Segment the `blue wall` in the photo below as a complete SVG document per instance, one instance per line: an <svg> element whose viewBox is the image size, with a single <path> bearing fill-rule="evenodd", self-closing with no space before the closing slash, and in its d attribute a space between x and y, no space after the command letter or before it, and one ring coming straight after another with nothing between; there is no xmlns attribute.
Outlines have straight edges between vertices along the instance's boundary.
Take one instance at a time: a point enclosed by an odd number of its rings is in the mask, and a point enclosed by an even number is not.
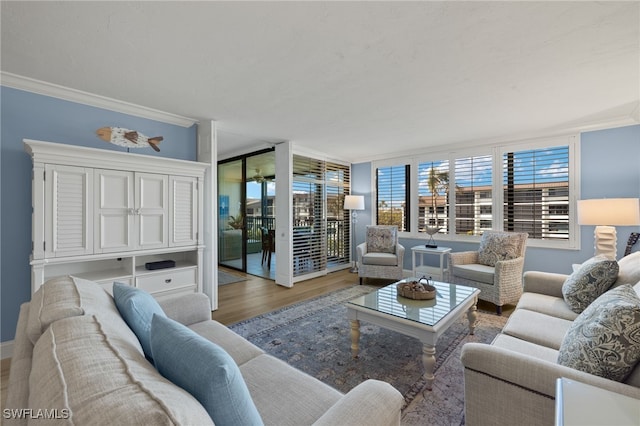
<svg viewBox="0 0 640 426"><path fill-rule="evenodd" d="M602 198L640 198L640 125L625 127L582 133L580 149L581 153L580 175L581 199ZM535 270L571 274L571 263L580 263L592 256L594 252L594 226L580 226L581 250L570 250L548 249L528 247L525 260L525 270ZM365 226L372 223L372 201L371 163L359 163L352 166L352 194L365 195L365 206L367 210L358 214L358 222L356 226L356 242L364 241ZM630 232L640 232L640 226L630 227L616 226L618 238L618 256L623 255ZM406 249L404 260L404 270L412 270L411 247L424 244L426 240L414 239L401 239L401 243ZM445 246L452 247L453 251L477 250L478 243L464 243L447 241ZM639 245L635 245L634 251L640 250Z"/></svg>
<svg viewBox="0 0 640 426"><path fill-rule="evenodd" d="M13 340L20 304L30 299L30 273L29 258L31 251L31 159L24 149L22 139L32 139L126 152L126 148L116 146L100 140L94 133L98 128L108 126L121 127L136 130L148 136L164 136L160 146L161 152L157 153L150 148L130 150L136 153L189 160L196 160L197 127L186 128L114 112L6 87L0 87L0 99L1 103L0 120L2 124L0 136L1 241L0 252L0 312L1 316L0 341Z"/></svg>

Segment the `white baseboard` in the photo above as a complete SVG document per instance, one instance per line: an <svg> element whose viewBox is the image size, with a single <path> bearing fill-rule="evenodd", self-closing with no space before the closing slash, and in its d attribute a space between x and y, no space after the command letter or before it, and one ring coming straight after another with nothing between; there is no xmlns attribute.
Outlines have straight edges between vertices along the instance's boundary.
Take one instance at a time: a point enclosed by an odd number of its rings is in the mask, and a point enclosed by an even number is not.
<svg viewBox="0 0 640 426"><path fill-rule="evenodd" d="M13 354L14 342L14 340L4 342L0 342L0 358L2 359L11 358Z"/></svg>

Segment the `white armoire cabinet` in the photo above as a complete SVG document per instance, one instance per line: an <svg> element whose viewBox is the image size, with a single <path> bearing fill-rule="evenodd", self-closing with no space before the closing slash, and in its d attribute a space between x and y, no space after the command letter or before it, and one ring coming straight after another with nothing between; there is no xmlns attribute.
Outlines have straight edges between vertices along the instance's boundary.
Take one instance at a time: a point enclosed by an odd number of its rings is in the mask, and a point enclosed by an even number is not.
<svg viewBox="0 0 640 426"><path fill-rule="evenodd" d="M203 195L200 190L208 164L39 141L24 140L25 148L33 159L32 278L32 293L47 279L63 275L72 275L98 282L110 292L114 280L145 289L160 298L178 293L202 291L202 253ZM145 267L148 263L173 259L176 267L152 270Z"/></svg>

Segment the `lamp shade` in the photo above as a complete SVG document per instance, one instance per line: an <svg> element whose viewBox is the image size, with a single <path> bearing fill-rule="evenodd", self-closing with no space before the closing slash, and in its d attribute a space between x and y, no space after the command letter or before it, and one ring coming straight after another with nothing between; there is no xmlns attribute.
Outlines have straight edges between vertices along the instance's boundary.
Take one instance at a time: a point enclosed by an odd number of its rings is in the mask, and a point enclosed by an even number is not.
<svg viewBox="0 0 640 426"><path fill-rule="evenodd" d="M346 210L365 210L364 200L364 196L358 195L345 195L344 208Z"/></svg>
<svg viewBox="0 0 640 426"><path fill-rule="evenodd" d="M577 209L578 223L582 225L598 225L621 226L631 226L640 224L640 200L637 198L612 198L610 199L601 199L579 200L577 203Z"/></svg>

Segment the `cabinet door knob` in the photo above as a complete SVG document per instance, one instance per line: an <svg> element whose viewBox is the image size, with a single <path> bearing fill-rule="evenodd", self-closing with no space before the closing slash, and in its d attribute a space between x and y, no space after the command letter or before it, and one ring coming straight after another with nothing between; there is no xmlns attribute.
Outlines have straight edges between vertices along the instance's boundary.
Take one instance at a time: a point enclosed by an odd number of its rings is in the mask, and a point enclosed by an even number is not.
<svg viewBox="0 0 640 426"><path fill-rule="evenodd" d="M172 279L168 278L170 279L165 279L165 283L171 283Z"/></svg>

